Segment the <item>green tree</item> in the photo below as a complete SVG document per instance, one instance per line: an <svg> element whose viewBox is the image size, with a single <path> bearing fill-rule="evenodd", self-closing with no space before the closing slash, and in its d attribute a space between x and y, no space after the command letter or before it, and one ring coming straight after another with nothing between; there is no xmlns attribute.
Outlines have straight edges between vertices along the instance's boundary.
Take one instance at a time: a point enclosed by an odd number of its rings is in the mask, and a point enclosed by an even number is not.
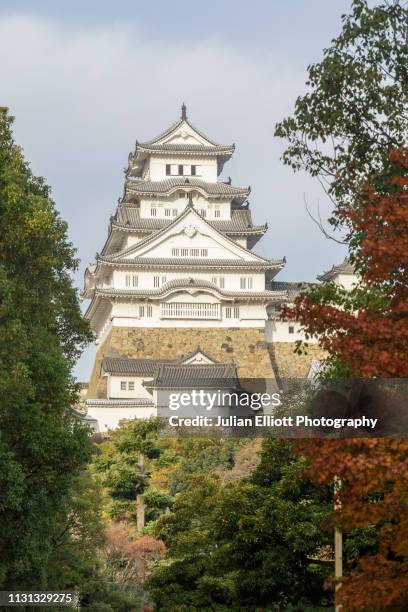
<svg viewBox="0 0 408 612"><path fill-rule="evenodd" d="M158 610L243 610L254 609L283 610L299 603L299 610L305 610L309 604L319 604L323 599L323 581L330 571L331 563L326 560L330 535L320 527L330 510L330 495L328 489L315 486L303 476L305 462L294 453L289 443L265 440L260 464L249 478L223 485L215 475L191 477L189 488L177 496L171 513L162 516L154 525L154 535L164 541L168 552L165 560L153 566L147 587Z"/></svg>
<svg viewBox="0 0 408 612"><path fill-rule="evenodd" d="M81 315L77 295L72 285L71 276L77 265L74 249L67 239L67 227L58 214L50 197L50 190L43 180L33 175L19 147L14 143L11 129L12 119L3 107L0 111L0 416L0 582L3 589L44 588L47 584L49 563L61 525L61 516L68 514L72 485L90 455L91 447L87 431L70 413L69 407L77 399L77 389L70 371L82 348L92 337Z"/></svg>
<svg viewBox="0 0 408 612"><path fill-rule="evenodd" d="M143 494L149 486L149 479L151 466L160 456L162 452L157 440L157 420L152 418L147 420L135 419L126 423L111 434L111 440L102 444L99 456L95 459L93 469L101 483L107 490L110 498L109 513L112 518L126 518L135 519L137 497ZM150 495L153 516L159 506L166 506L162 497L160 501L151 490ZM141 455L143 455L143 466L141 466Z"/></svg>
<svg viewBox="0 0 408 612"><path fill-rule="evenodd" d="M386 183L383 176L388 174L388 159L390 151L406 144L408 129L408 6L396 0L385 0L370 8L366 0L353 0L351 14L342 16L343 26L340 34L324 52L324 60L308 67L307 93L297 98L293 115L277 124L275 135L287 139L289 144L283 156L283 162L296 170L302 169L318 178L335 205L333 222L336 223L336 208L348 204L353 204L355 195L364 184L375 177L377 190L383 188Z"/></svg>

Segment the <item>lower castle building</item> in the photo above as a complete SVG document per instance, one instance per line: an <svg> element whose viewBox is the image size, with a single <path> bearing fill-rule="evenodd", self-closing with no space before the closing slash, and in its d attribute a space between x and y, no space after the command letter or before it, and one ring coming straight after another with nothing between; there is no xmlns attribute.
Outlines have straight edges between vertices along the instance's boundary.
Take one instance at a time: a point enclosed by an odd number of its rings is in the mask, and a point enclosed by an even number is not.
<svg viewBox="0 0 408 612"><path fill-rule="evenodd" d="M196 388L225 380L226 387L242 379L263 379L276 385L282 377L307 377L312 363L324 357L317 343L311 344L307 357L294 354L294 343L302 337L297 324L279 321L281 304L290 303L303 287L302 283L278 282L275 278L285 265L284 257L270 260L256 254L252 249L267 230L267 225L253 225L248 200L250 187L237 187L218 178L236 147L216 143L190 123L183 104L180 120L151 141L136 144L135 149L129 156L123 195L110 222L108 236L101 252L86 270L83 297L91 300L85 314L97 338L98 348L85 400L88 416L101 432L116 427L122 419L145 418L156 413L156 389ZM346 262L319 278L350 284L356 280L351 266Z"/></svg>

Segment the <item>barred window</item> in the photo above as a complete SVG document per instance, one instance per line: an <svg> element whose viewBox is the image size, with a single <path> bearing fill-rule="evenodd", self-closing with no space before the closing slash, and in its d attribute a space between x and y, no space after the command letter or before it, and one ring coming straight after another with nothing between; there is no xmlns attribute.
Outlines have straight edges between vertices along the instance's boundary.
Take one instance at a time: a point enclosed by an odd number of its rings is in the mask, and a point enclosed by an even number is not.
<svg viewBox="0 0 408 612"><path fill-rule="evenodd" d="M127 385L126 381L121 381L120 386L121 390L124 391L127 389Z"/></svg>
<svg viewBox="0 0 408 612"><path fill-rule="evenodd" d="M190 249L190 256L194 257L198 257L200 254L200 250L198 249Z"/></svg>
<svg viewBox="0 0 408 612"><path fill-rule="evenodd" d="M172 256L179 256L179 249L177 248L172 248L171 252L172 254Z"/></svg>
<svg viewBox="0 0 408 612"><path fill-rule="evenodd" d="M201 249L201 256L205 257L208 256L208 249Z"/></svg>
<svg viewBox="0 0 408 612"><path fill-rule="evenodd" d="M150 211L152 217L153 216L157 216L157 209L153 207L152 207Z"/></svg>
<svg viewBox="0 0 408 612"><path fill-rule="evenodd" d="M134 391L135 387L135 383L133 381L129 381L128 383L128 387L129 391Z"/></svg>
<svg viewBox="0 0 408 612"><path fill-rule="evenodd" d="M165 211L165 216L167 217L171 216L171 210L166 208Z"/></svg>
<svg viewBox="0 0 408 612"><path fill-rule="evenodd" d="M153 279L153 284L155 288L159 287L160 285L160 277L158 276L154 276Z"/></svg>
<svg viewBox="0 0 408 612"><path fill-rule="evenodd" d="M215 210L214 212L214 216L217 218L221 217L220 216L220 210Z"/></svg>
<svg viewBox="0 0 408 612"><path fill-rule="evenodd" d="M146 316L148 317L152 317L152 305L147 305L146 308Z"/></svg>
<svg viewBox="0 0 408 612"><path fill-rule="evenodd" d="M184 248L182 248L181 251L181 256L188 256L188 249Z"/></svg>

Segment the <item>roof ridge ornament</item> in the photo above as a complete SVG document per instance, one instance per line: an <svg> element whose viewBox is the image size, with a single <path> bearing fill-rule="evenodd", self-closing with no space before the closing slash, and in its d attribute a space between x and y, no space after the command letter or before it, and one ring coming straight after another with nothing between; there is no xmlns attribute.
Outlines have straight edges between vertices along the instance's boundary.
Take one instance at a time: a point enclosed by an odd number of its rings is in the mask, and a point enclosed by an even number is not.
<svg viewBox="0 0 408 612"><path fill-rule="evenodd" d="M181 108L181 119L185 121L187 120L187 108L185 103L183 101Z"/></svg>

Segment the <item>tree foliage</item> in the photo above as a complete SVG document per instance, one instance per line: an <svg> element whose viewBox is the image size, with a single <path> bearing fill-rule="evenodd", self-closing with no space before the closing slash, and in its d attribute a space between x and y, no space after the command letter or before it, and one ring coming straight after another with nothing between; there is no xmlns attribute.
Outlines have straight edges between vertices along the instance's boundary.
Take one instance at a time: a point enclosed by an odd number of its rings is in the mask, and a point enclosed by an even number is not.
<svg viewBox="0 0 408 612"><path fill-rule="evenodd" d="M14 143L11 130L12 119L6 109L0 109L0 118L0 454L0 582L3 588L41 588L47 585L47 568L61 524L61 516L68 514L71 488L82 467L89 457L91 448L87 432L70 414L69 406L77 399L77 388L70 373L82 347L92 338L87 325L82 319L76 292L72 286L71 273L78 266L72 245L68 242L66 225L59 216L50 197L50 190L41 178L33 176L20 148Z"/></svg>
<svg viewBox="0 0 408 612"><path fill-rule="evenodd" d="M371 186L365 189L356 208L344 208L340 212L350 226L350 241L354 262L361 276L361 286L349 294L331 285L323 291L314 290L298 298L294 310L287 309L285 316L298 318L310 334L319 334L322 346L328 350L333 362L342 364L352 377L407 377L408 327L408 152L401 149L392 152L390 158L396 169L387 193L377 193ZM363 439L335 441L314 440L298 445L300 452L311 460L312 466L310 473L317 483L325 484L337 477L343 483L338 495L341 506L333 519L345 531L376 526L379 541L376 554L366 554L351 566L352 572L343 580L338 599L345 610L379 612L406 610L408 605L408 444L405 440Z"/></svg>
<svg viewBox="0 0 408 612"><path fill-rule="evenodd" d="M329 512L330 497L327 489L315 487L310 480L303 478L304 461L293 452L290 444L269 440L264 443L260 464L250 478L239 480L223 486L216 475L190 476L189 487L177 496L171 513L163 515L154 526L154 535L164 541L167 549L167 559L154 565L146 585L158 610L241 610L256 609L281 610L292 604L299 604L302 611L310 604L321 602L323 581L328 571L323 552L329 537L321 528L321 524Z"/></svg>
<svg viewBox="0 0 408 612"><path fill-rule="evenodd" d="M369 180L375 180L377 191L381 188L390 150L406 145L408 124L408 9L405 2L385 0L371 7L366 0L353 0L351 14L342 16L343 26L340 34L324 52L323 60L308 67L307 93L296 100L294 114L277 124L275 134L287 140L289 144L283 156L283 162L296 170L303 169L319 179L336 206L353 203L355 192Z"/></svg>

